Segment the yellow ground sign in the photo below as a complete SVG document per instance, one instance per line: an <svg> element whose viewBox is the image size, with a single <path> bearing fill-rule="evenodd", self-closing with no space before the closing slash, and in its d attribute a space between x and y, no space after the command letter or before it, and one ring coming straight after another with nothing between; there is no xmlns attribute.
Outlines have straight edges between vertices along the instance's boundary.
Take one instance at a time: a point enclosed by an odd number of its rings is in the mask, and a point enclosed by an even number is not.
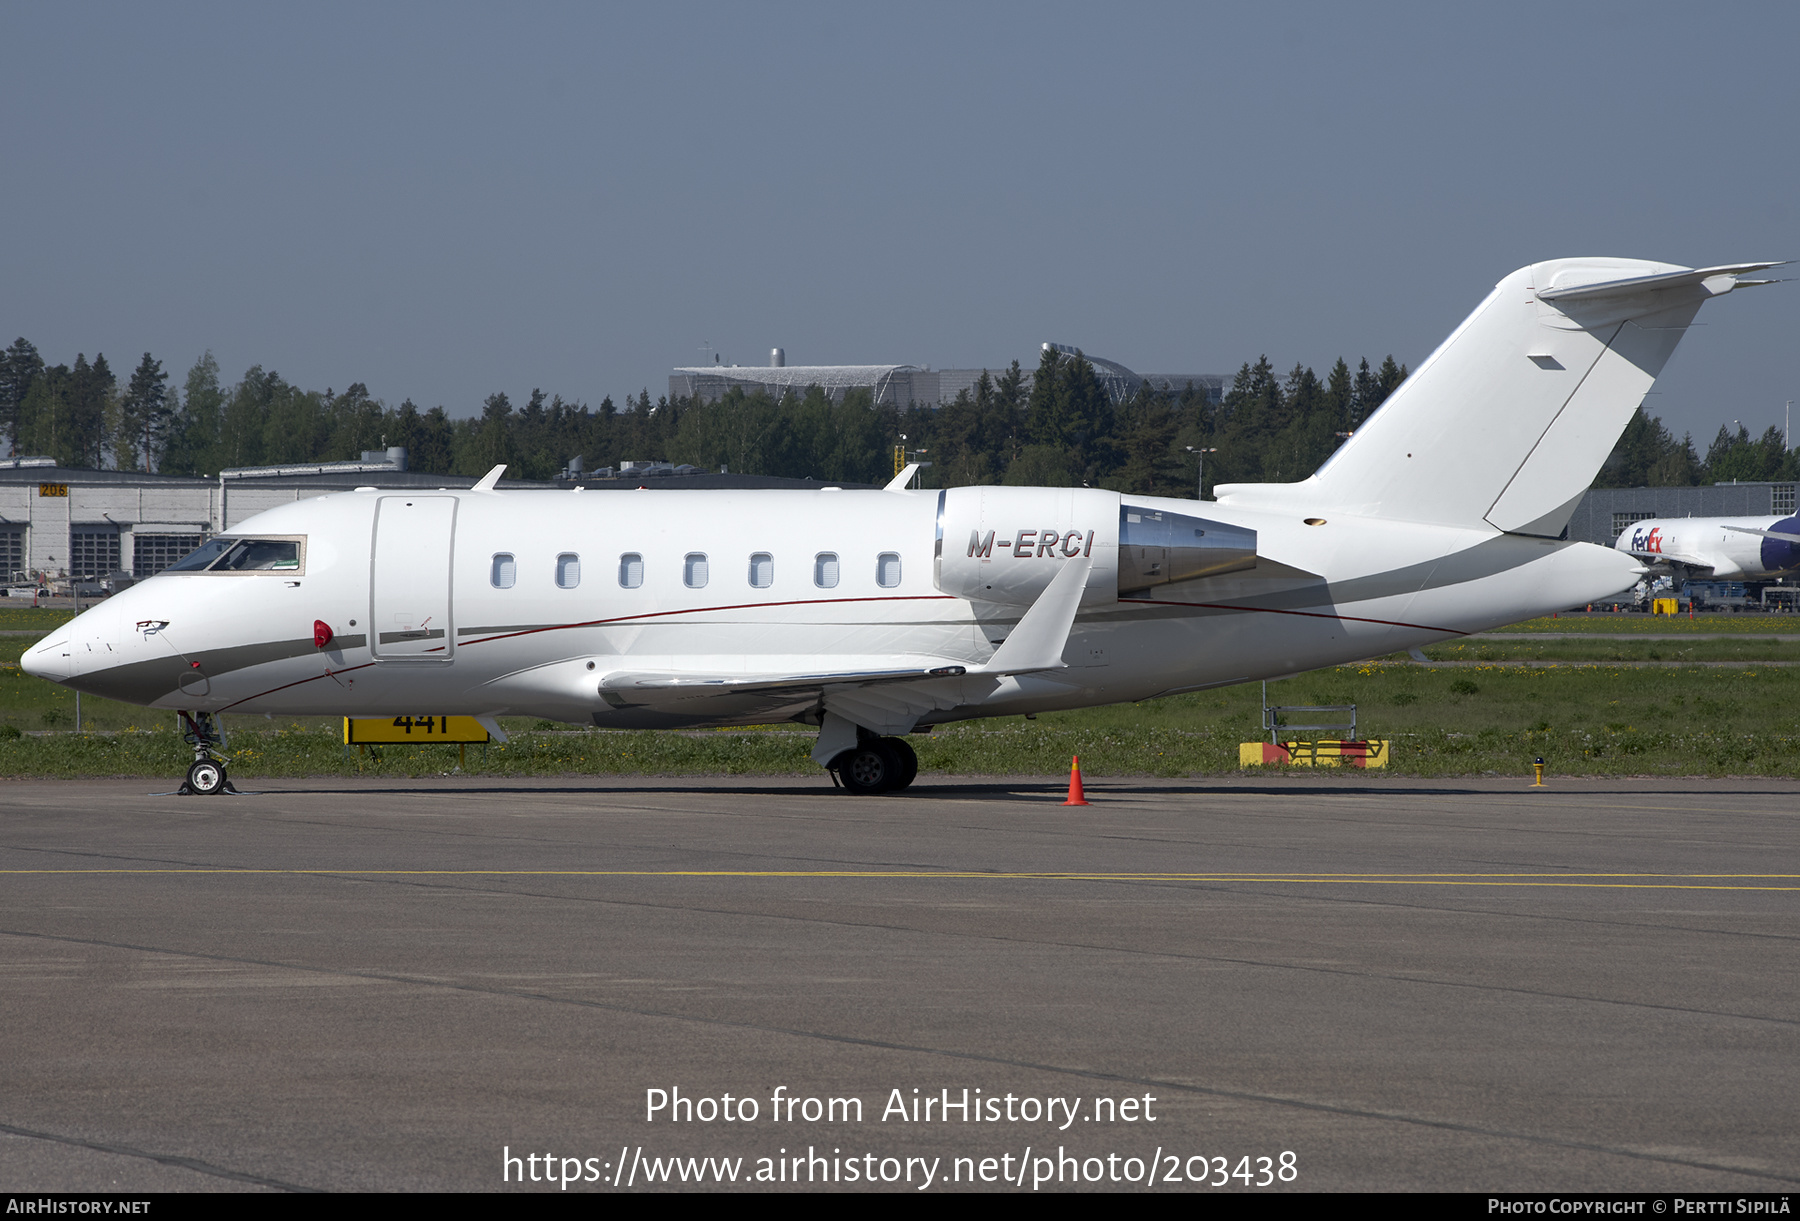
<svg viewBox="0 0 1800 1221"><path fill-rule="evenodd" d="M1679 615L1679 600L1674 598L1658 598L1652 600L1652 615Z"/></svg>
<svg viewBox="0 0 1800 1221"><path fill-rule="evenodd" d="M490 741L490 735L475 717L463 716L428 716L410 715L390 718L344 718L344 741L346 745L379 744L484 744Z"/></svg>

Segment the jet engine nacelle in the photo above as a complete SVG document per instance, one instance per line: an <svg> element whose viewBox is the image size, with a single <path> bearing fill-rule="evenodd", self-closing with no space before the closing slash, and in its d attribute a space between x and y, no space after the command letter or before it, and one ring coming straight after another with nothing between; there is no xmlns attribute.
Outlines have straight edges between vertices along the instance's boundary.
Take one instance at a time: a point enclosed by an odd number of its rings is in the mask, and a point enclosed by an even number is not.
<svg viewBox="0 0 1800 1221"><path fill-rule="evenodd" d="M1085 488L963 487L942 492L938 510L935 579L939 590L954 596L1009 605L1032 605L1065 563L1086 561L1092 564L1081 604L1092 605L1115 602L1120 494Z"/></svg>
<svg viewBox="0 0 1800 1221"><path fill-rule="evenodd" d="M1256 560L1256 532L1213 520L1125 503L1118 493L1089 489L970 487L943 492L937 522L936 582L939 589L954 596L1009 605L1029 605L1037 599L1063 564L1080 560L1092 565L1081 604L1098 605L1159 586L1254 567Z"/></svg>

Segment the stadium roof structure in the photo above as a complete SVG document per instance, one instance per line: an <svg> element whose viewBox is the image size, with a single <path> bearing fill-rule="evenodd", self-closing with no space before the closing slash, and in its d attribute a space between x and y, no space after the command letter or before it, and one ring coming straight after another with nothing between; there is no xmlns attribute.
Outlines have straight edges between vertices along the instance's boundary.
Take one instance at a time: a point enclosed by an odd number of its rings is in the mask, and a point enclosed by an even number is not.
<svg viewBox="0 0 1800 1221"><path fill-rule="evenodd" d="M800 391L816 385L829 393L863 387L874 387L879 400L881 390L896 375L927 371L924 367L907 364L881 364L877 365L761 366L719 365L678 368L673 371L677 375L696 379L715 378L730 382L751 383Z"/></svg>

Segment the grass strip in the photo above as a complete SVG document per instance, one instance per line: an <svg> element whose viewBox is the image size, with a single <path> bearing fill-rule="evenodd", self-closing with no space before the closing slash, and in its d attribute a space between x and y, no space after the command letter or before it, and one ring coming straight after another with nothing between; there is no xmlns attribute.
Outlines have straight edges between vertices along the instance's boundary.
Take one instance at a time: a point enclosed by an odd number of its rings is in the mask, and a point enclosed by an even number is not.
<svg viewBox="0 0 1800 1221"><path fill-rule="evenodd" d="M1546 667L1367 665L1329 668L1269 686L1269 700L1283 704L1359 704L1359 733L1393 741L1390 774L1427 777L1490 774L1527 775L1533 758L1544 756L1553 774L1800 776L1800 667L1633 667L1593 664ZM1178 776L1236 772L1238 743L1262 739L1260 688L1249 685L1143 703L968 722L910 738L926 771L945 774L1059 774L1077 753L1089 774ZM468 749L469 771L500 775L812 775L812 732L793 726L686 732L575 730L524 720L511 743ZM237 778L442 774L457 766L454 747L384 747L377 753L344 752L335 722L228 717L231 769ZM168 714L129 708L145 727L113 733L29 732L13 738L0 726L0 776L132 776L177 778L189 759Z"/></svg>

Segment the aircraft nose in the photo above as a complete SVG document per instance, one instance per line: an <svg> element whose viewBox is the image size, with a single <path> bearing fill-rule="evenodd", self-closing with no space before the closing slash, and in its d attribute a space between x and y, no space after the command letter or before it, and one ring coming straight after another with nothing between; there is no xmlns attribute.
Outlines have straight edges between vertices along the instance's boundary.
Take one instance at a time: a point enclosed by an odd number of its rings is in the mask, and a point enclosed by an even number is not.
<svg viewBox="0 0 1800 1221"><path fill-rule="evenodd" d="M20 664L25 673L54 682L63 682L73 675L73 652L69 635L63 633L39 642L23 653Z"/></svg>

